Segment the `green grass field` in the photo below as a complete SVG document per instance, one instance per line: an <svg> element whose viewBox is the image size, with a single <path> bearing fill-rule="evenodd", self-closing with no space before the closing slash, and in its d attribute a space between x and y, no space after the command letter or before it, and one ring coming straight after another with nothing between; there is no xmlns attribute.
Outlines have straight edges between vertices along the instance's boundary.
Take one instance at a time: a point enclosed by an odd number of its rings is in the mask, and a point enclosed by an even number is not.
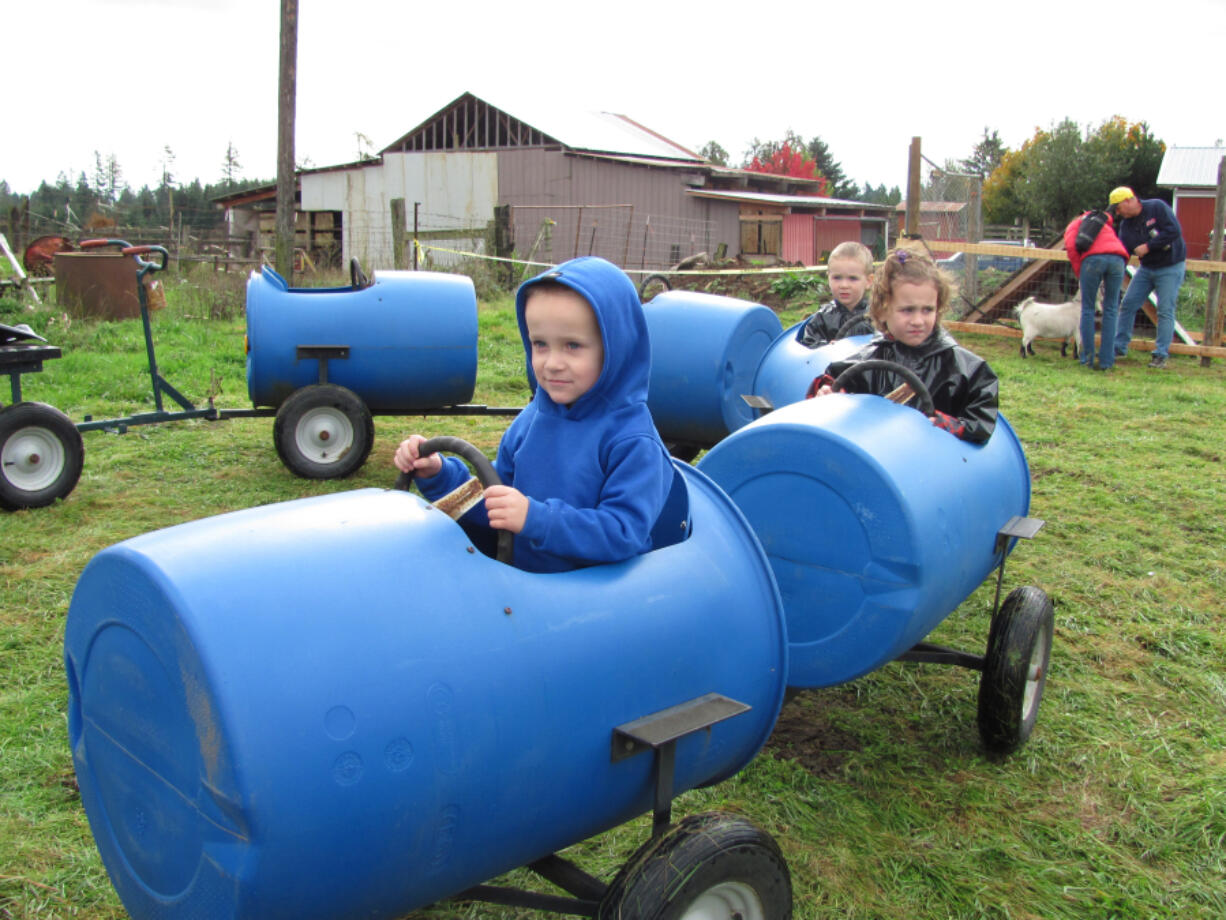
<svg viewBox="0 0 1226 920"><path fill-rule="evenodd" d="M1110 375L1087 373L1049 341L1036 344L1037 357L1021 360L1015 339L961 334L962 342L988 359L1001 378L1002 408L1027 450L1032 476L1032 515L1048 522L1035 540L1021 543L1007 565L1006 588L1029 583L1045 589L1056 605L1056 639L1043 708L1031 743L1003 762L985 757L975 730L977 674L961 669L895 663L840 687L802 694L786 706L773 740L747 769L717 787L687 792L676 801L675 817L717 808L750 816L776 837L791 867L797 918L1128 920L1145 917L1214 920L1226 916L1226 558L1226 426L1226 367L1175 355L1167 372L1147 370L1148 352L1135 351ZM378 418L372 457L354 477L333 483L296 479L281 464L272 445L272 419L177 422L133 428L126 434L87 432L84 474L72 495L51 507L0 516L0 919L126 916L102 869L77 792L66 737L62 640L65 615L77 576L96 551L130 536L216 513L305 496L392 483L392 447L409 431L463 436L492 454L506 418ZM52 404L79 422L152 409L139 322L101 324L0 300L0 322L28 322L66 353L23 381L26 399ZM168 307L153 319L160 369L172 384L199 403L212 393L219 407L246 408L241 279L169 276ZM515 406L528 397L510 299L482 303L478 403ZM608 878L650 832L647 817L576 846L570 854L596 875ZM945 620L931 639L977 651L985 643L993 590L985 584ZM503 906L443 904L416 912L412 918L529 918L543 915ZM802 316L798 308L783 313L785 324ZM531 882L521 870L509 882Z"/></svg>

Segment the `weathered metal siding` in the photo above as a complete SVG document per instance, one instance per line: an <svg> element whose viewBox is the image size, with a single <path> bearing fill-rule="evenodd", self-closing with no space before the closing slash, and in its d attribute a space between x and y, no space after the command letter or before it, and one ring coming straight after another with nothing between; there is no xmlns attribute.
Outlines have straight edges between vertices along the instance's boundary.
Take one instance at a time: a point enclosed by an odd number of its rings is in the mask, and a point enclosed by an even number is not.
<svg viewBox="0 0 1226 920"><path fill-rule="evenodd" d="M301 181L301 204L303 211L343 211L343 261L356 257L370 267L391 267L394 263L390 202L396 198L404 198L410 230L415 201L420 203L418 213L421 229L451 229L463 221L482 228L492 219L497 193L497 156L491 153L443 152L439 153L386 154L381 164L303 175Z"/></svg>
<svg viewBox="0 0 1226 920"><path fill-rule="evenodd" d="M782 230L782 249L781 258L785 261L810 265L816 263L816 253L815 220L812 214L790 214L784 216Z"/></svg>
<svg viewBox="0 0 1226 920"><path fill-rule="evenodd" d="M740 252L736 204L693 198L685 189L702 181L701 175L684 169L655 167L566 155L559 150L537 149L498 152L498 202L513 206L515 250L522 256L532 253L536 261L556 262L578 255L599 255L627 268L660 268L701 250L712 253L722 242L732 256ZM595 205L626 205L621 208L581 207ZM545 219L555 222L542 234Z"/></svg>

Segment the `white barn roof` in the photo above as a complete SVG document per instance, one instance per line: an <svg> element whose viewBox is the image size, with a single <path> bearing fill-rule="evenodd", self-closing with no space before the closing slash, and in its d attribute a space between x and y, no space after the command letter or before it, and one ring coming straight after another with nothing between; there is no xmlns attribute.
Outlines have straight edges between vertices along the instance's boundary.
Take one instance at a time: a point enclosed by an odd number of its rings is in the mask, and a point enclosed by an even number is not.
<svg viewBox="0 0 1226 920"><path fill-rule="evenodd" d="M576 110L572 108L538 103L516 104L514 111L471 93L465 93L380 152L385 153L399 150L480 148L484 147L562 145L570 150L706 163L700 155L623 115L607 112Z"/></svg>
<svg viewBox="0 0 1226 920"><path fill-rule="evenodd" d="M1160 187L1166 188L1189 187L1217 187L1220 160L1226 155L1226 147L1216 146L1214 147L1171 147L1166 150L1160 168L1156 183Z"/></svg>

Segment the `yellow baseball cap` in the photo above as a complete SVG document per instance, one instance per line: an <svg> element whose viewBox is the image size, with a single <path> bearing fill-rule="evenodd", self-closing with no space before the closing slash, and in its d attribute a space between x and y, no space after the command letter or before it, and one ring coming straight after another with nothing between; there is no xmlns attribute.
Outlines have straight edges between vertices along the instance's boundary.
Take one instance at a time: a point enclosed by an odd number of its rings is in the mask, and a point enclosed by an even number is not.
<svg viewBox="0 0 1226 920"><path fill-rule="evenodd" d="M1114 206L1130 198L1135 197L1133 190L1125 186L1120 186L1112 190L1109 195L1109 206Z"/></svg>

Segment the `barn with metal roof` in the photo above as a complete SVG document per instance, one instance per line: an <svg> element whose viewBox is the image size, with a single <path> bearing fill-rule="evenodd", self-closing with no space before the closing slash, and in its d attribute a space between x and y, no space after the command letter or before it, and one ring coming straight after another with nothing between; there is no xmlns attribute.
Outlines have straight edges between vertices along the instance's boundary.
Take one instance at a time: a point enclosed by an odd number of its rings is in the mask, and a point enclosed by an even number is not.
<svg viewBox="0 0 1226 920"><path fill-rule="evenodd" d="M1165 152L1156 183L1161 188L1171 189L1173 194L1173 207L1182 229L1190 259L1208 258L1209 254L1220 165L1226 154L1226 148L1220 145L1212 147L1170 147Z"/></svg>
<svg viewBox="0 0 1226 920"><path fill-rule="evenodd" d="M327 227L341 239L343 260L354 256L379 268L396 262L391 202L404 201L408 233L426 241L433 256L469 251L496 252L550 264L579 255L600 255L630 270L661 269L699 252L814 264L838 242L849 238L882 247L887 243L889 207L825 198L822 181L719 167L682 145L622 114L516 107L516 113L466 92L365 161L299 172L300 227Z"/></svg>

